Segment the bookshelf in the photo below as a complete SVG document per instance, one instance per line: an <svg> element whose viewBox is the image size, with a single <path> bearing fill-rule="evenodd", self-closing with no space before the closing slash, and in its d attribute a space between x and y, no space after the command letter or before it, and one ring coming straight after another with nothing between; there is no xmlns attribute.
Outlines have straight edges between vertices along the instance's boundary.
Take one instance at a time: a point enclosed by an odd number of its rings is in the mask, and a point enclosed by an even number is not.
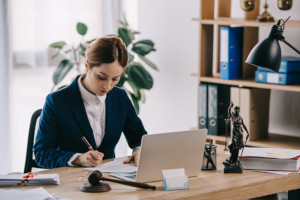
<svg viewBox="0 0 300 200"><path fill-rule="evenodd" d="M242 79L228 80L220 79L219 68L219 32L221 26L225 26L236 25L244 27L243 52L243 61L246 59L250 51L258 43L258 35L260 27L270 28L276 23L278 19L273 22L262 23L256 21L256 17L260 14L259 8L260 2L256 0L256 5L254 10L250 12L245 12L244 18L231 18L231 0L200 0L200 18L193 18L192 20L199 23L199 63L198 72L191 75L198 78L198 84L203 83L210 83L227 85L232 86L236 86L242 88L258 88L268 90L277 90L295 92L300 92L300 85L282 85L259 83L254 81L254 76L256 68L244 62L242 68ZM268 137L259 139L252 141L248 141L246 145L261 147L279 147L284 148L299 149L300 145L300 137L295 137L268 133ZM300 20L289 20L285 27L289 28L300 29ZM208 139L214 139L217 144L224 144L225 140L225 136L208 135Z"/></svg>

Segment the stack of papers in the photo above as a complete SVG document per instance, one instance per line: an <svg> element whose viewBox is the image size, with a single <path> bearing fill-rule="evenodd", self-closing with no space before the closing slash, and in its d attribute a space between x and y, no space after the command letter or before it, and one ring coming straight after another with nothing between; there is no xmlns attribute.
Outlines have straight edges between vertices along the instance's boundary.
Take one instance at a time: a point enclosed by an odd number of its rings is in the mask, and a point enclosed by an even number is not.
<svg viewBox="0 0 300 200"><path fill-rule="evenodd" d="M241 160L242 165L244 169L252 170L256 170L256 171L260 170L273 171L296 172L298 172L300 167L300 150L281 149L277 148L255 148L245 147Z"/></svg>
<svg viewBox="0 0 300 200"><path fill-rule="evenodd" d="M29 185L59 185L60 183L59 175L57 174L33 174L30 176L27 175L29 174L10 174L8 175L0 175L0 186L10 186Z"/></svg>

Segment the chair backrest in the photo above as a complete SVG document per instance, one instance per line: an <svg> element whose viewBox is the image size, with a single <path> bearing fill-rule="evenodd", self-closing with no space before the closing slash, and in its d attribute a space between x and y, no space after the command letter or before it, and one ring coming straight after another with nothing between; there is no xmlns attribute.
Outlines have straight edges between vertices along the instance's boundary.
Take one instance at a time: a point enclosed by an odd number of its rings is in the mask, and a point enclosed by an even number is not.
<svg viewBox="0 0 300 200"><path fill-rule="evenodd" d="M38 167L33 156L33 152L32 150L35 138L36 132L37 132L36 129L38 127L39 119L42 109L37 109L32 115L30 123L28 138L26 156L25 165L24 169L24 173L32 172L31 171L33 167Z"/></svg>

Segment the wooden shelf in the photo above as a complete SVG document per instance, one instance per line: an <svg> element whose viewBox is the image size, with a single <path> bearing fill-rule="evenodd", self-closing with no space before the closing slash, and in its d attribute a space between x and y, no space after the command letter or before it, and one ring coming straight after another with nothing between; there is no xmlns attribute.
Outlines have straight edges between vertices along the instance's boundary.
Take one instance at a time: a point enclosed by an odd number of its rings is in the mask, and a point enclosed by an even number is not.
<svg viewBox="0 0 300 200"><path fill-rule="evenodd" d="M247 20L240 18L229 18L225 17L223 18L211 19L207 19L193 18L194 21L198 21L202 24L213 25L223 25L227 26L234 25L239 25L247 27L272 27L272 25L277 24L278 19L273 22L258 22L255 20ZM285 27L288 28L299 28L300 26L300 20L290 20L286 23Z"/></svg>
<svg viewBox="0 0 300 200"><path fill-rule="evenodd" d="M254 82L256 81L248 79L247 80L243 79L226 80L218 78L212 77L201 77L199 78L200 82L214 83L219 84L229 85L241 87L259 88L266 89L270 89L279 90L296 92L300 92L300 85L284 85L270 84ZM194 76L198 74L192 74Z"/></svg>
<svg viewBox="0 0 300 200"><path fill-rule="evenodd" d="M290 136L273 134L269 134L269 135L267 138L263 138L258 140L252 141L247 141L247 146L273 148L277 148L296 149L300 149L300 138L298 137L294 137ZM224 145L225 141L225 136L221 136L209 135L208 134L207 139L213 139L217 145L218 144ZM228 140L230 143L230 138Z"/></svg>

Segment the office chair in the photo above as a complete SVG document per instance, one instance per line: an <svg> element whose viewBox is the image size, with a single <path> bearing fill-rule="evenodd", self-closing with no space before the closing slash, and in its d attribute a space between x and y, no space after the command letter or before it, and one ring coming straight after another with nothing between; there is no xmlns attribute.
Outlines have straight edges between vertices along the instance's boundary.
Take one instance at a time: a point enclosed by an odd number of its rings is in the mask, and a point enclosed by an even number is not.
<svg viewBox="0 0 300 200"><path fill-rule="evenodd" d="M38 167L38 165L36 163L34 158L33 157L33 152L32 150L35 138L36 130L37 126L38 128L39 119L42 109L37 109L32 115L30 123L28 138L26 156L25 165L24 169L24 173L32 172L31 171L33 167Z"/></svg>

